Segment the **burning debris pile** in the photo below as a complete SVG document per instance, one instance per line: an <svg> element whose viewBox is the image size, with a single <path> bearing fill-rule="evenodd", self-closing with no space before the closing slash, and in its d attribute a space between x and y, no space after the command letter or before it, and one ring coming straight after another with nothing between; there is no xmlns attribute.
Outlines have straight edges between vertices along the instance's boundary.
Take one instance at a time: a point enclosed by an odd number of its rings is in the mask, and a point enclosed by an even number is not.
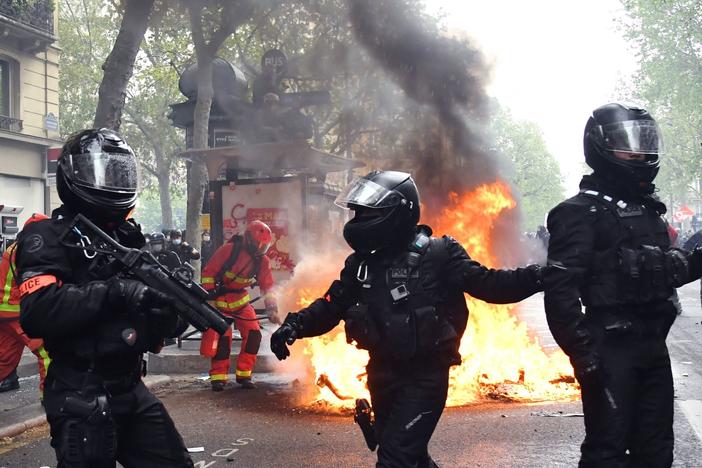
<svg viewBox="0 0 702 468"><path fill-rule="evenodd" d="M470 314L468 326L460 347L463 363L451 370L448 406L459 406L491 398L519 401L535 401L572 399L580 394L572 378L572 369L566 356L559 351L547 355L535 339L529 336L526 324L520 321L513 305L493 305L467 297ZM496 182L479 186L475 190L461 194L450 192L445 206L435 217L422 220L434 228L436 235L450 234L462 244L471 256L485 265L497 266L493 232L499 217L516 207L507 184ZM294 346L302 347L314 371L317 393L309 398L310 403L323 403L330 409L350 408L355 398L369 398L365 383L365 365L368 359L368 353L347 344L343 330L340 326L322 337L303 340ZM284 295L293 296L298 292L295 307L302 307L323 294L333 280L344 257L343 253L337 260L334 275L317 274L297 277L315 282L303 288L290 284L285 287ZM302 265L329 264L329 260L309 254Z"/></svg>
<svg viewBox="0 0 702 468"><path fill-rule="evenodd" d="M358 41L390 79L419 110L413 127L419 143L407 145L400 164L372 161L375 169L379 164L388 169L412 172L422 194L422 222L431 225L436 236L451 235L464 246L470 256L487 266L500 267L516 259L514 246L519 244L516 203L508 185L500 180L498 162L481 136L480 122L484 121L487 98L483 88L490 74L481 53L466 42L436 33L425 25L415 13L401 7L397 0L355 0L350 3L349 20ZM514 306L493 305L466 296L471 318L459 348L464 362L451 371L448 406L459 406L489 398L525 401L572 399L579 394L567 356L559 351L547 354L518 317ZM308 402L321 402L331 409L350 408L355 398L368 398L365 369L369 354L347 344L344 329L340 326L324 336L296 343L294 347L302 348L314 372L315 391ZM323 295L340 270L348 251L338 248L304 256L296 267L295 276L280 295L289 299L288 310L297 310Z"/></svg>

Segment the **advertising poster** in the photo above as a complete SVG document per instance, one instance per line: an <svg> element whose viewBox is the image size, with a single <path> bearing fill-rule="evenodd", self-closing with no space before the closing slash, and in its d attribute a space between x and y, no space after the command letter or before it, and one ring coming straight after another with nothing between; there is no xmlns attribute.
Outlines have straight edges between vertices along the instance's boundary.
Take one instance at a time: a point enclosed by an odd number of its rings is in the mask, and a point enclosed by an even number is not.
<svg viewBox="0 0 702 468"><path fill-rule="evenodd" d="M258 183L252 180L223 187L222 198L224 237L226 242L234 235L243 235L248 222L258 219L269 225L273 235L273 242L267 254L276 280L288 279L294 268L299 244L303 241L304 212L303 185L299 178L291 177Z"/></svg>

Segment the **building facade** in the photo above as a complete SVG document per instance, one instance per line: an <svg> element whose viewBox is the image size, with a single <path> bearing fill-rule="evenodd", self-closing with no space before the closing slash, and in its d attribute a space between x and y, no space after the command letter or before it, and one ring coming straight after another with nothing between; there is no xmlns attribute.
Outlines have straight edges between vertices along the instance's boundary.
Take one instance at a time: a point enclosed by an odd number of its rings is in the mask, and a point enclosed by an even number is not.
<svg viewBox="0 0 702 468"><path fill-rule="evenodd" d="M21 227L26 218L35 212L47 213L59 203L51 175L52 171L47 157L50 148L59 146L59 59L60 51L57 38L58 2L54 0L0 0L0 208L0 217L6 217L2 225L7 227L0 232L5 242L13 237L13 224Z"/></svg>

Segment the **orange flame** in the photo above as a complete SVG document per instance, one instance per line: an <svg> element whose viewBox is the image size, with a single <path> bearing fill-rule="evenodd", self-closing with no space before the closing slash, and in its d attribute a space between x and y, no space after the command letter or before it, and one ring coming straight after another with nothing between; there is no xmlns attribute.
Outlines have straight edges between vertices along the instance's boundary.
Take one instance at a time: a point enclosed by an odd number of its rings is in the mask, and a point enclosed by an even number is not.
<svg viewBox="0 0 702 468"><path fill-rule="evenodd" d="M576 398L579 393L577 385L565 383L572 374L572 369L566 356L560 350L547 355L534 337L530 337L526 326L514 313L514 305L492 305L466 296L471 316L460 346L463 363L451 369L448 406L458 406L477 401L494 392L516 400L559 400ZM449 234L465 247L470 256L486 266L497 265L492 241L494 225L499 216L516 206L508 186L500 181L480 186L465 194L450 193L447 204L436 219L428 220L436 235ZM349 400L340 400L338 394L355 398L369 398L365 382L365 367L369 354L346 343L344 331L340 325L325 336L304 340L304 352L309 358L317 378L324 373L337 390L337 395L325 387L319 388L318 400L337 408L349 406ZM334 277L318 276L313 280L317 287L307 283L305 288L297 290L297 306L304 306L323 294Z"/></svg>

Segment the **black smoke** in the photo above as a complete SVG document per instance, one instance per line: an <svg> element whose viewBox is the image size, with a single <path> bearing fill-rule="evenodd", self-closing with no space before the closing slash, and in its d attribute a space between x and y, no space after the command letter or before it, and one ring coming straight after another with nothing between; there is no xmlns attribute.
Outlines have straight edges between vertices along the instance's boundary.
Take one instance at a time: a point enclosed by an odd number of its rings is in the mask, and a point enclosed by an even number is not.
<svg viewBox="0 0 702 468"><path fill-rule="evenodd" d="M411 161L414 175L421 189L424 205L440 208L446 201L446 195L449 190L461 193L483 183L494 182L498 177L499 162L495 153L489 150L490 146L480 135L481 126L488 118L488 98L484 88L491 73L481 52L467 41L441 34L415 11L405 8L399 0L350 0L350 21L357 39L375 60L402 89L407 96L432 115L417 120L416 139L405 158ZM501 217L496 231L501 260L511 262L518 260L518 212L514 209L510 215Z"/></svg>

